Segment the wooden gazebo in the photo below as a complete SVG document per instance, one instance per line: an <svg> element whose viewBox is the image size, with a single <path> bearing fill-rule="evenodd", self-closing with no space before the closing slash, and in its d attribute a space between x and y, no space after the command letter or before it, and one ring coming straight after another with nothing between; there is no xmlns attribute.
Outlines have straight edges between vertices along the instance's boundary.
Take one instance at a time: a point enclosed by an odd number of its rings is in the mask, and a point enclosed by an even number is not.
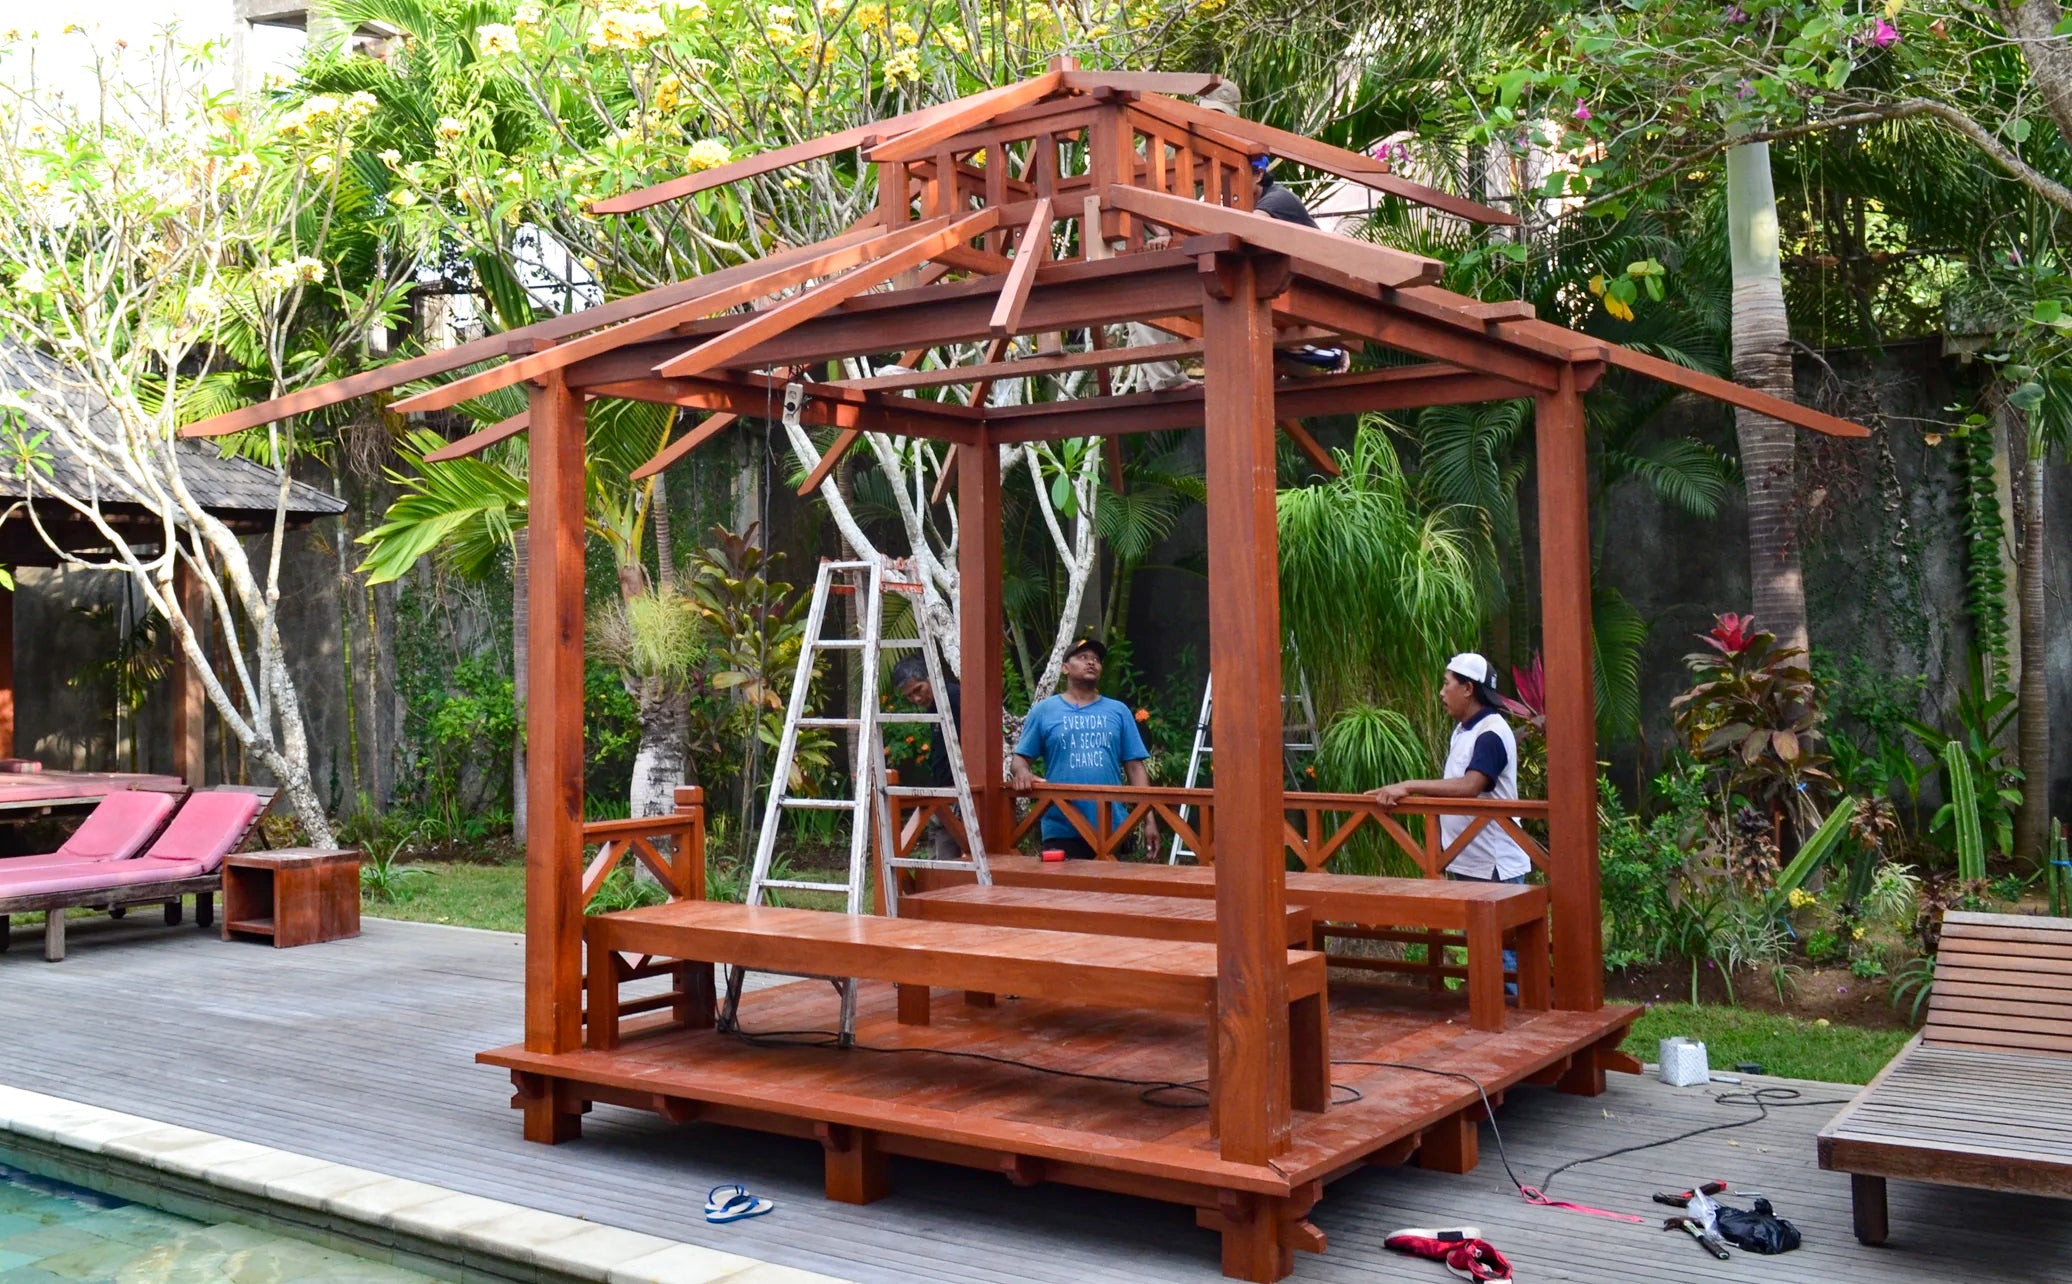
<svg viewBox="0 0 2072 1284"><path fill-rule="evenodd" d="M1324 1238L1305 1218L1326 1183L1371 1162L1471 1167L1481 1103L1524 1081L1598 1092L1634 1011L1603 1007L1583 394L1613 366L1827 433L1860 437L1862 428L1537 319L1524 303L1487 303L1438 289L1438 262L1257 215L1249 157L1262 152L1480 223L1511 217L1403 180L1378 161L1181 101L1214 85L1211 75L1084 72L1062 61L1044 75L962 100L688 176L597 207L620 214L852 148L875 166L880 200L872 213L838 237L220 416L189 431L226 433L469 366L485 367L392 407L428 411L499 386L526 386L529 412L447 448L450 456L529 429L532 534L526 1039L482 1057L513 1072L530 1139L569 1140L593 1101L821 1139L833 1196L864 1201L884 1192L884 1155L922 1156L996 1171L1021 1184L1055 1180L1188 1203L1221 1236L1227 1274L1275 1280ZM1089 983L1079 1003L1045 990L1032 963L1022 1000L926 1016L926 987L973 991L1015 933L921 921L897 941L863 927L802 931L790 912L703 905L695 803L674 820L583 824L583 404L621 397L717 412L647 466L659 469L739 417L762 418L803 380L807 422L840 429L809 487L867 430L956 444L964 746L987 851L1006 852L1018 821L1002 765L1001 447L1010 443L1196 427L1206 432L1214 790L1141 792L1139 810L1196 806L1201 851L1213 837L1213 947L1161 944L1167 961L1209 948L1209 1110L1173 1110L1139 1099L1143 1083L1202 1080L1201 1017L1144 1010L1120 1022L1083 1004L1131 1005ZM1414 803L1397 812L1468 811L1517 832L1516 815L1545 820L1540 897L1516 1010L1471 1030L1434 948L1423 989L1334 982L1323 1049L1321 960L1288 946L1286 906L1326 874L1284 875L1289 848L1313 866L1343 839L1320 828L1326 810L1409 837L1367 799L1282 795L1275 432L1331 466L1298 422L1305 416L1530 397L1536 405L1549 798L1495 808ZM711 963L855 975L866 946L889 958L919 941L932 963L885 971L863 992L861 1043L993 1057L886 1056L731 1039L711 1028ZM929 389L1198 354L1204 386L1006 406L929 399ZM584 863L585 840L642 849L678 903L585 918L602 862ZM1364 346L1398 362L1353 374L1283 377L1275 349L1302 342ZM784 1030L825 1020L825 987L806 981L747 996L743 1023ZM823 377L840 358L898 352L907 368L980 350L978 362L854 382ZM1156 350L1103 347L1101 326L1143 320L1177 337ZM670 992L619 1002L619 979L673 976ZM1091 332L1085 352L1052 340L1015 360L1009 339ZM1018 1070L1071 1056L1081 1081ZM1503 1003L1502 974L1469 973L1470 987ZM1428 845L1419 858L1433 874L1448 854Z"/></svg>

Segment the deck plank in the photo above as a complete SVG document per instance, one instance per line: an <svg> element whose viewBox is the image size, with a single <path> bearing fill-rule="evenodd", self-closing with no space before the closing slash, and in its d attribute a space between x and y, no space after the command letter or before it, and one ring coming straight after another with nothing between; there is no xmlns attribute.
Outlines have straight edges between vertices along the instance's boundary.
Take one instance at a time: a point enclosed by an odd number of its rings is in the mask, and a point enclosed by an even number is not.
<svg viewBox="0 0 2072 1284"><path fill-rule="evenodd" d="M701 1125L672 1128L652 1115L600 1106L586 1120L583 1141L552 1148L522 1143L503 1074L472 1062L477 1050L516 1040L520 1029L522 943L512 936L368 919L358 939L280 952L132 919L76 922L74 957L50 966L25 949L0 956L0 1081L498 1198L864 1281L975 1281L981 1284L1218 1280L1216 1243L1175 1206L1057 1186L1015 1189L1001 1176L895 1159L893 1196L863 1209L823 1201L817 1144ZM1816 1168L1812 1136L1839 1105L1779 1109L1751 1125L1577 1168L1555 1179L1553 1196L1657 1218L1648 1193L1715 1174L1763 1191L1806 1232L1806 1248L1779 1261L1739 1255L1725 1264L1658 1230L1525 1206L1508 1189L1487 1124L1480 1169L1458 1177L1409 1169L1368 1169L1332 1185L1314 1217L1332 1241L1326 1256L1297 1255L1295 1280L1353 1284L1438 1271L1385 1253L1380 1239L1396 1227L1474 1222L1533 1280L1765 1281L1874 1279L1916 1284L1975 1278L1986 1261L1997 1280L2050 1281L2072 1249L2072 1222L2059 1202L1893 1182L1893 1246L1864 1250L1850 1237L1847 1177ZM1607 1094L1590 1100L1525 1088L1511 1093L1497 1118L1513 1165L1530 1182L1566 1160L1753 1114L1711 1094L1613 1074ZM1372 1042L1472 1072L1481 1042L1410 1013L1372 1026ZM1130 1014L1090 1011L1085 1044L1056 1049L1060 1064L1099 1071L1129 1062ZM706 1186L739 1179L780 1202L774 1216L723 1228L705 1226L695 1208ZM1342 1066L1334 1078L1377 1094L1412 1090L1405 1072ZM1795 1083L1809 1101L1846 1101L1852 1088ZM987 1080L976 1073L956 1079L980 1095Z"/></svg>

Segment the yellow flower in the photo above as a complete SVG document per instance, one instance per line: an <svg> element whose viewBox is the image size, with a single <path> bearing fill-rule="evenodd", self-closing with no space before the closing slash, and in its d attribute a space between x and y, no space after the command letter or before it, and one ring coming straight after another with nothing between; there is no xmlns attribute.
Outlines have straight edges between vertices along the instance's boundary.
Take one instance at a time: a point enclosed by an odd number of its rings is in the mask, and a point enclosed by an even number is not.
<svg viewBox="0 0 2072 1284"><path fill-rule="evenodd" d="M895 87L900 80L918 81L920 73L919 55L916 50L909 48L890 55L883 63L883 81L888 88Z"/></svg>
<svg viewBox="0 0 2072 1284"><path fill-rule="evenodd" d="M731 151L727 144L719 139L707 138L694 143L689 150L686 161L688 167L692 172L719 167L731 161Z"/></svg>
<svg viewBox="0 0 2072 1284"><path fill-rule="evenodd" d="M937 33L937 40L944 46L957 53L964 53L969 49L969 42L962 31L954 28L938 28Z"/></svg>
<svg viewBox="0 0 2072 1284"><path fill-rule="evenodd" d="M247 181L254 177L258 171L258 158L252 152L241 152L231 158L224 167L223 180L228 185L236 185Z"/></svg>
<svg viewBox="0 0 2072 1284"><path fill-rule="evenodd" d="M1866 927L1862 925L1856 925L1851 932L1851 936L1853 940L1862 940L1866 933Z"/></svg>
<svg viewBox="0 0 2072 1284"><path fill-rule="evenodd" d="M658 14L618 8L609 8L601 11L587 28L587 43L591 49L638 50L666 35L666 28Z"/></svg>
<svg viewBox="0 0 2072 1284"><path fill-rule="evenodd" d="M516 32L527 32L539 29L544 23L545 14L542 5L534 0L525 0L516 10L513 19L513 26Z"/></svg>
<svg viewBox="0 0 2072 1284"><path fill-rule="evenodd" d="M518 52L518 34L515 26L503 24L484 24L476 28L475 37L478 49L484 57Z"/></svg>
<svg viewBox="0 0 2072 1284"><path fill-rule="evenodd" d="M911 46L919 43L919 34L911 24L902 20L892 24L890 32L895 42L903 46Z"/></svg>
<svg viewBox="0 0 2072 1284"><path fill-rule="evenodd" d="M402 158L400 153L397 149L389 148L378 154L378 159L388 168L393 170L399 166Z"/></svg>
<svg viewBox="0 0 2072 1284"><path fill-rule="evenodd" d="M838 19L846 10L848 6L847 0L820 0L819 7L819 12L823 18L830 20Z"/></svg>
<svg viewBox="0 0 2072 1284"><path fill-rule="evenodd" d="M1786 898L1791 909L1799 909L1814 903L1818 899L1802 888L1793 888Z"/></svg>
<svg viewBox="0 0 2072 1284"><path fill-rule="evenodd" d="M376 95L369 91L362 90L355 92L347 98L343 106L343 114L351 122L357 123L369 117L379 107L379 100Z"/></svg>
<svg viewBox="0 0 2072 1284"><path fill-rule="evenodd" d="M654 92L653 103L654 109L660 112L673 111L679 102L682 88L680 79L673 74L661 77L656 84Z"/></svg>
<svg viewBox="0 0 2072 1284"><path fill-rule="evenodd" d="M457 118L442 115L435 126L435 134L442 140L450 141L458 138L466 132L466 124Z"/></svg>
<svg viewBox="0 0 2072 1284"><path fill-rule="evenodd" d="M326 152L310 157L308 164L308 168L311 174L321 178L329 175L335 167L335 158Z"/></svg>
<svg viewBox="0 0 2072 1284"><path fill-rule="evenodd" d="M392 190L389 196L390 203L398 208L407 209L418 203L419 197L415 190L406 187Z"/></svg>
<svg viewBox="0 0 2072 1284"><path fill-rule="evenodd" d="M19 296L26 297L44 293L47 289L47 278L39 268L31 266L24 269L18 276L14 284L14 292Z"/></svg>
<svg viewBox="0 0 2072 1284"><path fill-rule="evenodd" d="M867 31L873 28L883 28L887 21L887 12L882 4L868 3L858 6L855 12L856 19L860 27Z"/></svg>
<svg viewBox="0 0 2072 1284"><path fill-rule="evenodd" d="M1110 34L1111 29L1109 24L1101 23L1087 29L1086 35L1089 40L1098 40Z"/></svg>

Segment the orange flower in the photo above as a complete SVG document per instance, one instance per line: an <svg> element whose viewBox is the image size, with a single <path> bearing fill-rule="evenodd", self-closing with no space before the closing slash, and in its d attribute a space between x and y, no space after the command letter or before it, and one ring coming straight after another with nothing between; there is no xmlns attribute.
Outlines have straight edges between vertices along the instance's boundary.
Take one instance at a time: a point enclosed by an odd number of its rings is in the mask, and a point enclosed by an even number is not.
<svg viewBox="0 0 2072 1284"><path fill-rule="evenodd" d="M1135 712L1135 720L1140 723L1148 723L1150 718L1150 714L1148 710L1144 708L1138 708Z"/></svg>
<svg viewBox="0 0 2072 1284"><path fill-rule="evenodd" d="M1306 775L1311 778L1315 778L1316 772L1314 765L1305 768Z"/></svg>

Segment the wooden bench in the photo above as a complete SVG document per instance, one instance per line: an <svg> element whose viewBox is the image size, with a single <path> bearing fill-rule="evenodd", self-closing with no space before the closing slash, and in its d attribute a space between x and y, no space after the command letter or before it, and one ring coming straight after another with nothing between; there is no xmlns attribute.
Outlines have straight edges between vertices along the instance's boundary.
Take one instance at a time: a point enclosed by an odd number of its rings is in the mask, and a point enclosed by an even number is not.
<svg viewBox="0 0 2072 1284"><path fill-rule="evenodd" d="M1200 898L969 883L900 896L897 911L901 918L1180 941L1213 942L1217 939L1214 901ZM1307 908L1292 904L1285 907L1286 943L1291 948L1308 949L1313 939L1313 916Z"/></svg>
<svg viewBox="0 0 2072 1284"><path fill-rule="evenodd" d="M2062 1122L2072 1110L2072 919L1950 912L1945 917L1924 1030L1817 1136L1820 1168L1851 1174L1855 1234L1866 1245L1882 1244L1888 1236L1887 1178L2072 1198L2072 1132Z"/></svg>
<svg viewBox="0 0 2072 1284"><path fill-rule="evenodd" d="M1286 903L1311 911L1317 947L1340 924L1359 932L1377 929L1412 928L1463 933L1466 941L1470 1027L1479 1030L1504 1030L1504 938L1511 937L1518 956L1518 1006L1523 1010L1547 1010L1551 991L1546 888L1532 885L1298 872L1286 875ZM1195 898L1214 898L1214 868L1114 861L1047 861L1019 855L990 855L987 859L995 885Z"/></svg>
<svg viewBox="0 0 2072 1284"><path fill-rule="evenodd" d="M689 989L705 1010L686 1013L692 1026L712 1025L711 965L725 963L792 975L887 981L925 995L928 986L946 986L1095 1006L1148 1009L1206 1016L1210 1092L1217 1076L1217 959L1214 945L883 917L718 902L685 901L587 917L588 975L587 1047L609 1051L620 1041L620 968L604 965L606 951L690 961L706 971ZM1325 959L1314 951L1290 950L1287 974L1292 1107L1321 1113L1330 1098ZM903 1003L901 1020L926 1023L925 1003L916 1012Z"/></svg>

